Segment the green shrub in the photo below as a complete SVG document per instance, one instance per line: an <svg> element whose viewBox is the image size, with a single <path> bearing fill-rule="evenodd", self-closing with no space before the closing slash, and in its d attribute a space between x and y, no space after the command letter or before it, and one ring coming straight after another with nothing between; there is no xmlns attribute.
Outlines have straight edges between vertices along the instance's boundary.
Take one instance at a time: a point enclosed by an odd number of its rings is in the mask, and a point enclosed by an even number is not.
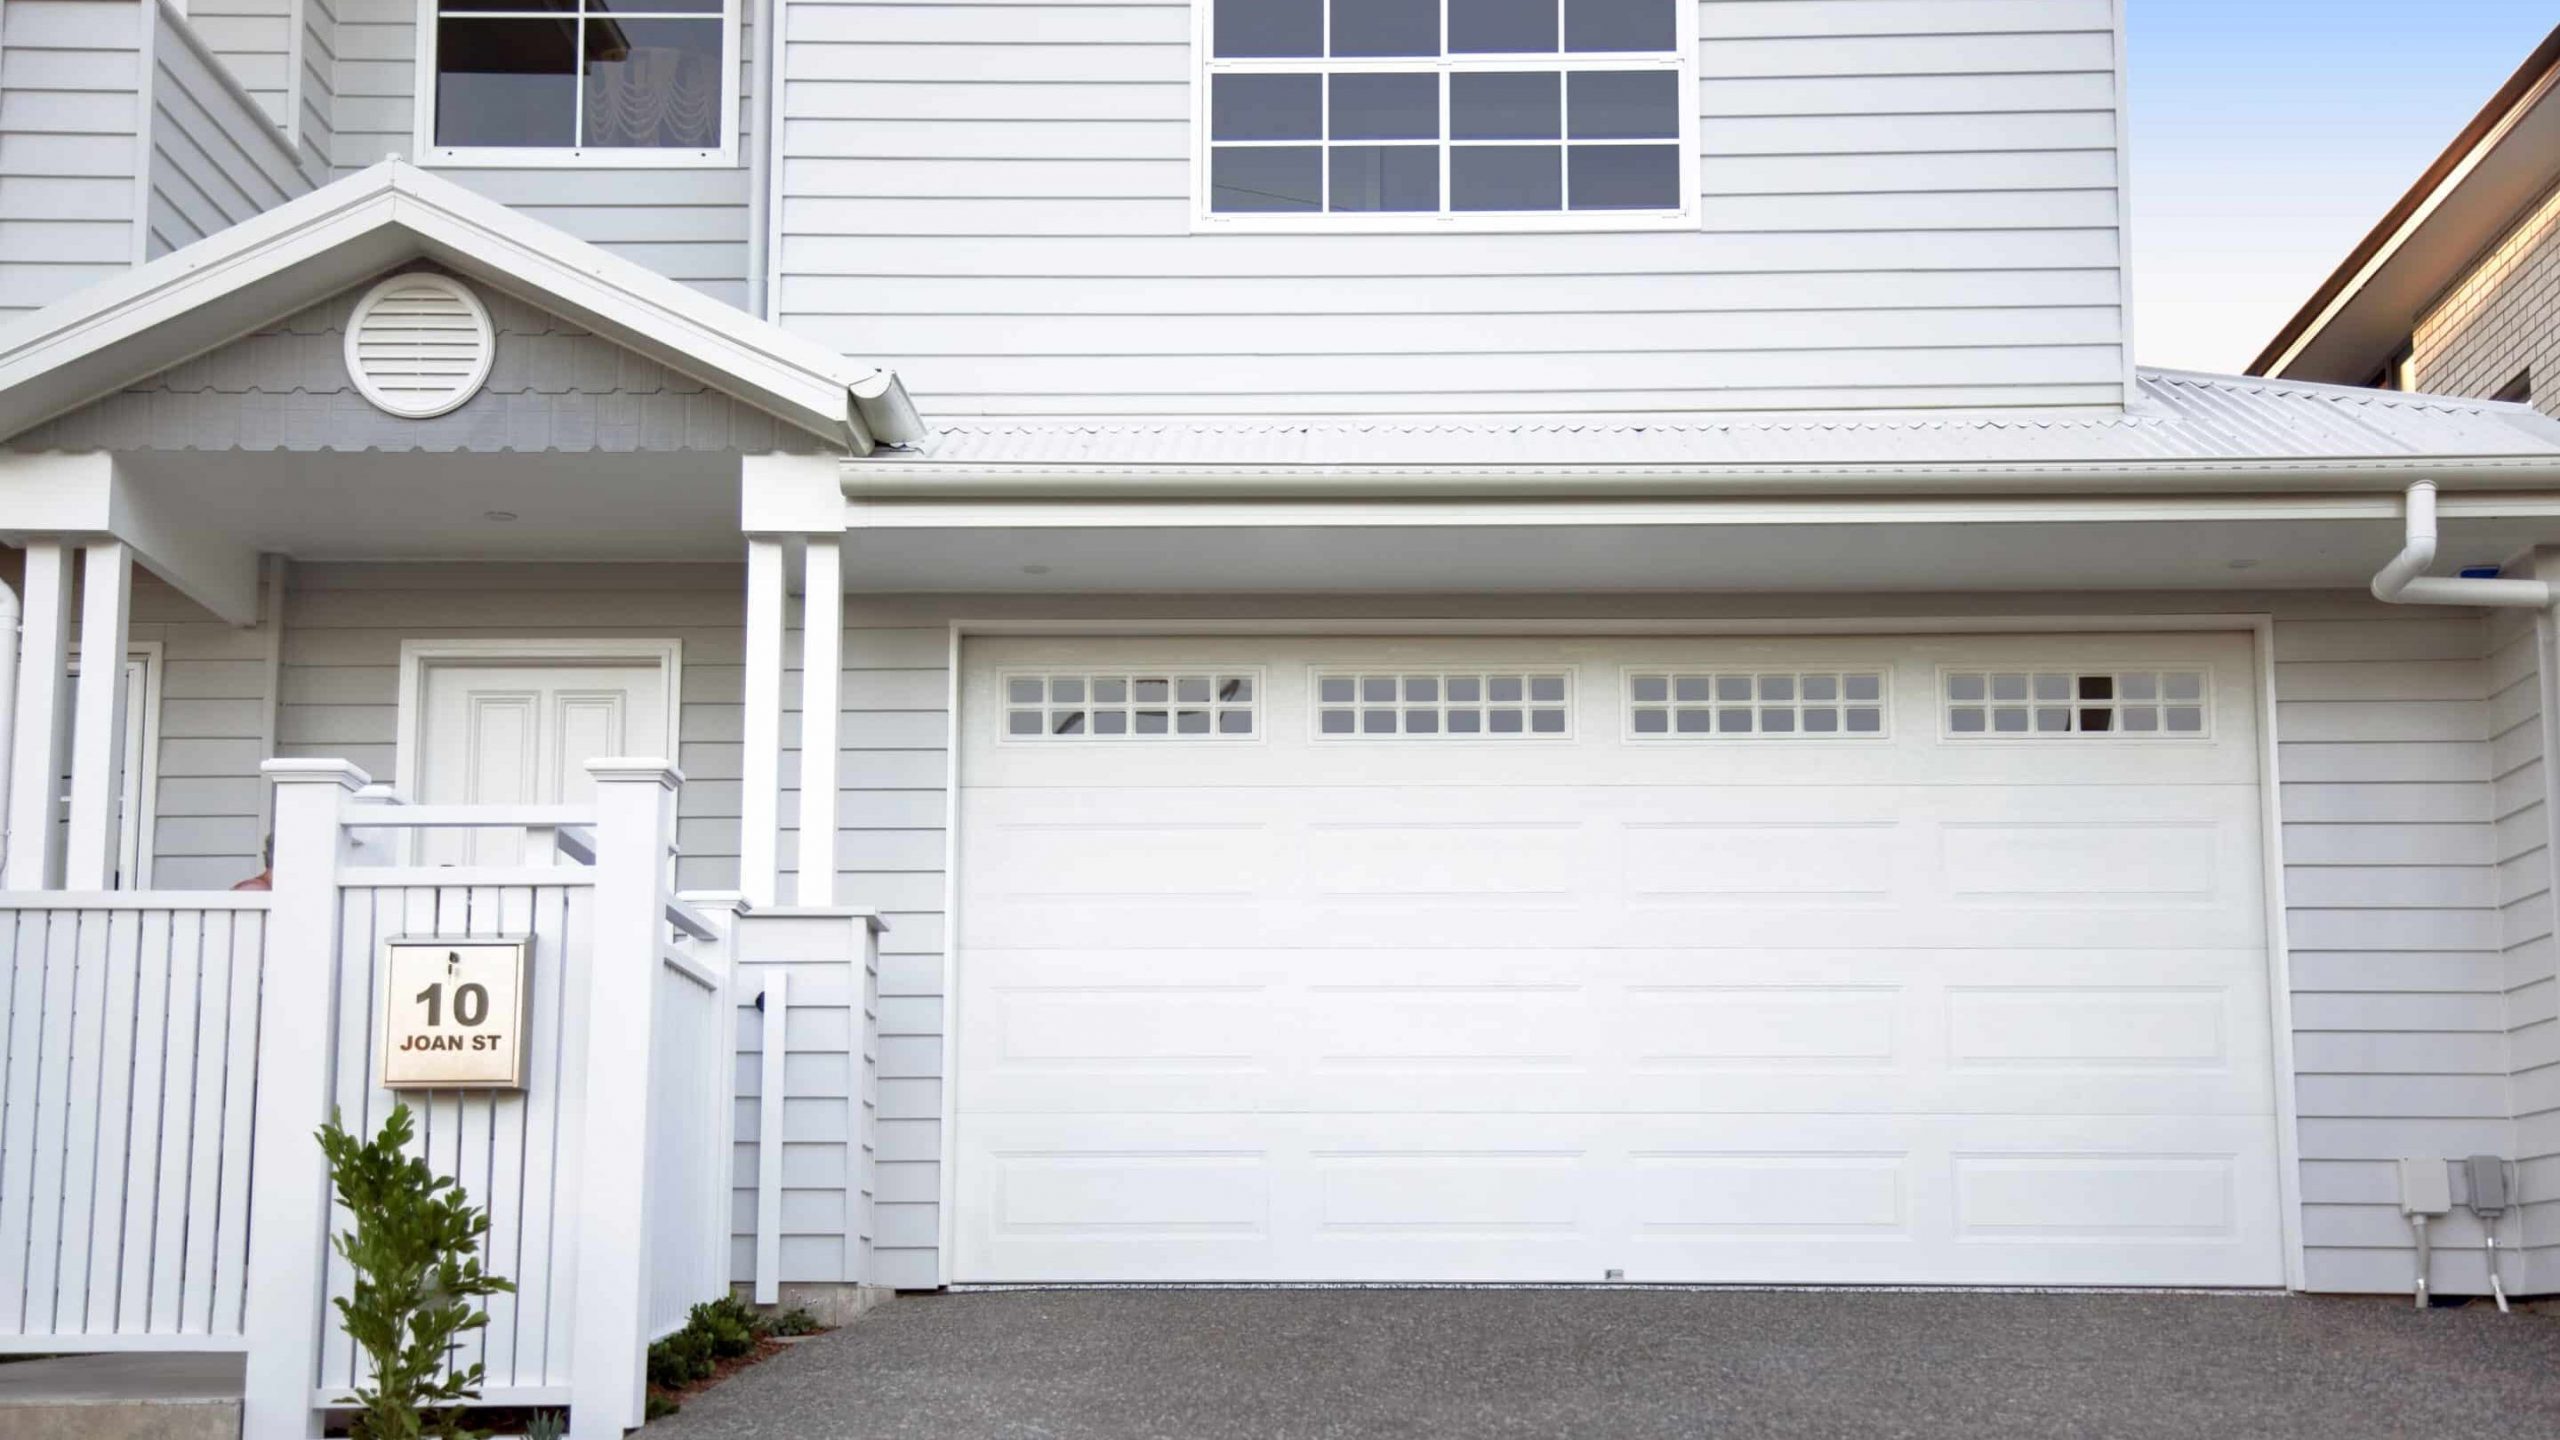
<svg viewBox="0 0 2560 1440"><path fill-rule="evenodd" d="M515 1289L508 1280L483 1272L477 1253L490 1222L452 1178L436 1176L424 1161L404 1153L415 1132L410 1110L397 1104L376 1137L366 1142L346 1132L336 1111L317 1137L329 1161L336 1199L352 1216L353 1228L331 1240L354 1274L352 1295L334 1300L343 1328L370 1366L369 1383L354 1392L358 1412L349 1429L354 1440L464 1440L484 1434L462 1426L463 1403L479 1398L484 1366L451 1367L463 1335L487 1325L487 1314L473 1302Z"/></svg>
<svg viewBox="0 0 2560 1440"><path fill-rule="evenodd" d="M526 1422L524 1440L566 1440L566 1421L564 1412L554 1411L542 1411L532 1415Z"/></svg>
<svg viewBox="0 0 2560 1440"><path fill-rule="evenodd" d="M820 1333L824 1328L809 1311L799 1306L783 1312L771 1321L771 1334L796 1337Z"/></svg>
<svg viewBox="0 0 2560 1440"><path fill-rule="evenodd" d="M747 1306L733 1297L723 1298L695 1305L690 1309L687 1329L702 1332L708 1339L717 1358L737 1358L751 1354L766 1331L765 1322Z"/></svg>
<svg viewBox="0 0 2560 1440"><path fill-rule="evenodd" d="M649 1383L664 1388L677 1388L711 1376L714 1371L712 1345L708 1334L689 1326L650 1346L647 1355L647 1378Z"/></svg>
<svg viewBox="0 0 2560 1440"><path fill-rule="evenodd" d="M645 1396L644 1420L653 1421L678 1414L681 1408L678 1402L664 1395L653 1392Z"/></svg>

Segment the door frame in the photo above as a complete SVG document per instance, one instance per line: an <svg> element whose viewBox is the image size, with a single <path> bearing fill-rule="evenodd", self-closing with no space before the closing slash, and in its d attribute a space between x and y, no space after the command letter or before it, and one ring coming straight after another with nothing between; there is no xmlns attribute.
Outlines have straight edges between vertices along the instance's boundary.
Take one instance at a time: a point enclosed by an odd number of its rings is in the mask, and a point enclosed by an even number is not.
<svg viewBox="0 0 2560 1440"><path fill-rule="evenodd" d="M676 639L467 637L439 639L404 639L401 644L395 737L394 789L403 800L414 800L420 778L427 674L431 668L459 664L567 668L594 665L655 664L664 680L666 754L662 757L673 766L681 746L681 641Z"/></svg>
<svg viewBox="0 0 2560 1440"><path fill-rule="evenodd" d="M121 806L117 840L117 890L150 890L154 868L166 658L164 640L128 640L125 665L140 667L140 689L127 709L119 742L124 780L132 785L131 804ZM76 678L80 669L80 656L71 654L66 673Z"/></svg>
<svg viewBox="0 0 2560 1440"><path fill-rule="evenodd" d="M960 905L960 759L963 730L962 700L967 639L1002 636L1440 636L1472 638L1526 635L1754 637L1759 636L1904 636L1990 634L2240 633L2250 637L2255 680L2262 904L2278 1173L2279 1239L2286 1290L2299 1293L2307 1288L2290 957L2286 904L2273 612L2201 611L2186 613L1889 616L1824 615L1759 618L1554 617L1309 619L1104 616L1080 619L992 615L950 619L948 624L943 918L940 1155L935 1255L937 1284L953 1286L956 1250L959 1182L958 1136L960 1080L957 959Z"/></svg>

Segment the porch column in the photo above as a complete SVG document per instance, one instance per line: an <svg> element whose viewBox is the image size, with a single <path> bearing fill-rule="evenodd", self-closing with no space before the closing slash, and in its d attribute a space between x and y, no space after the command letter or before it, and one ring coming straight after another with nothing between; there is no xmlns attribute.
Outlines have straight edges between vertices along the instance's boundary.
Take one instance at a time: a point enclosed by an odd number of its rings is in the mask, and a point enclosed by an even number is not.
<svg viewBox="0 0 2560 1440"><path fill-rule="evenodd" d="M126 689L125 668L130 636L131 551L122 541L91 541L83 547L80 660L73 734L68 838L63 883L71 890L104 890L114 887L117 867Z"/></svg>
<svg viewBox="0 0 2560 1440"><path fill-rule="evenodd" d="M808 538L803 583L802 676L796 904L811 908L835 904L842 638L844 608L840 533Z"/></svg>
<svg viewBox="0 0 2560 1440"><path fill-rule="evenodd" d="M0 882L13 891L53 889L60 878L51 865L50 833L62 775L64 730L62 704L68 660L71 590L69 547L58 539L28 541L24 549L20 664L14 706L5 864L0 866Z"/></svg>
<svg viewBox="0 0 2560 1440"><path fill-rule="evenodd" d="M786 616L785 542L774 536L752 536L747 539L746 616L744 667L740 890L751 906L769 907L777 902L782 695Z"/></svg>

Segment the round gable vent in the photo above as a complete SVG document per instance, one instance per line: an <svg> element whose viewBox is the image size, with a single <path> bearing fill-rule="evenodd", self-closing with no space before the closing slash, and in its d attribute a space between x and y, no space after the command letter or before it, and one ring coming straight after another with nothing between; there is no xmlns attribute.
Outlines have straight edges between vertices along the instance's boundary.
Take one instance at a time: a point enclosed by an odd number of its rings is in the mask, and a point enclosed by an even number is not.
<svg viewBox="0 0 2560 1440"><path fill-rule="evenodd" d="M348 323L345 346L347 368L357 388L369 402L389 414L418 420L445 414L467 402L485 382L494 359L494 330L486 308L468 288L450 277L429 272L397 275L372 287L357 304Z"/></svg>

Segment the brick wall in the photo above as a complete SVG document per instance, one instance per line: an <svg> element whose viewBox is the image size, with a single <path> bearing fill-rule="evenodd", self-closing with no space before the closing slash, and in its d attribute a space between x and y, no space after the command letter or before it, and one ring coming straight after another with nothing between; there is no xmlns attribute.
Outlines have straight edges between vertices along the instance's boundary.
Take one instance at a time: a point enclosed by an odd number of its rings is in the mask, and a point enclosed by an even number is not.
<svg viewBox="0 0 2560 1440"><path fill-rule="evenodd" d="M2537 201L2418 322L2413 342L2414 388L2432 393L2484 399L2498 395L2520 372L2532 371L2532 402L2546 414L2560 415L2560 187Z"/></svg>

